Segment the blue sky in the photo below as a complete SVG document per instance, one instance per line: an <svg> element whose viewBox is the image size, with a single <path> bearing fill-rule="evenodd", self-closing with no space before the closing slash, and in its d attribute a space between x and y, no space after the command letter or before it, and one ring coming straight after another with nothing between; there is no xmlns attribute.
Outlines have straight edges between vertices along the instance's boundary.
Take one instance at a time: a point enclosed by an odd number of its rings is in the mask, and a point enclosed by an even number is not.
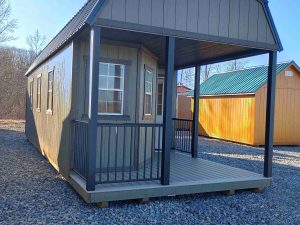
<svg viewBox="0 0 300 225"><path fill-rule="evenodd" d="M26 41L26 36L32 34L37 29L46 36L48 43L87 1L85 0L10 0L14 17L18 18L18 28L16 34L18 39L9 43L9 45L21 48L27 48ZM285 61L294 60L300 65L300 46L299 42L300 36L300 19L299 14L300 4L300 0L269 0L270 7L284 48L283 52L279 54L278 61ZM267 56L261 56L259 57L252 58L248 61L249 66L265 64L267 63Z"/></svg>

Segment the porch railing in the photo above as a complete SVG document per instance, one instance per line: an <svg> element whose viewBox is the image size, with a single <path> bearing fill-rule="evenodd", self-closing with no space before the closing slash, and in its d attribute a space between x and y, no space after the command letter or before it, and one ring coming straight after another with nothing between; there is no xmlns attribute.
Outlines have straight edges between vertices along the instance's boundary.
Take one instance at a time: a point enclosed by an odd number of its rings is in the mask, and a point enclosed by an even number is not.
<svg viewBox="0 0 300 225"><path fill-rule="evenodd" d="M87 160L88 140L88 122L84 121L74 121L74 143L73 150L74 148L73 155L73 170L79 175L83 178L86 179L87 175Z"/></svg>
<svg viewBox="0 0 300 225"><path fill-rule="evenodd" d="M162 150L161 146L162 140L162 134L163 124L151 124L133 123L131 124L98 124L98 142L96 167L96 184L111 183L140 181L159 180L161 177L161 159Z"/></svg>
<svg viewBox="0 0 300 225"><path fill-rule="evenodd" d="M116 124L100 123L99 122L97 132L96 165L95 183L98 184L113 183L128 182L143 181L160 180L161 178L162 140L163 124L150 124L136 123ZM74 163L73 170L85 179L87 176L87 153L88 123L80 121L75 121L74 159Z"/></svg>
<svg viewBox="0 0 300 225"><path fill-rule="evenodd" d="M173 133L172 148L178 151L180 151L186 153L192 153L192 128L193 120L186 119L182 119L174 118L173 121Z"/></svg>

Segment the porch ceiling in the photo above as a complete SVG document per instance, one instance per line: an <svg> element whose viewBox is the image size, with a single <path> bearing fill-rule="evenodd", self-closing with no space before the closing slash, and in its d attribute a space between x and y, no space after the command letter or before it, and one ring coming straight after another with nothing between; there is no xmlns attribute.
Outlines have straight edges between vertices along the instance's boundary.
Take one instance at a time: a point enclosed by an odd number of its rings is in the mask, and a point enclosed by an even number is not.
<svg viewBox="0 0 300 225"><path fill-rule="evenodd" d="M194 66L196 64L208 64L226 61L266 53L264 50L234 45L228 45L210 42L199 41L188 39L176 38L175 59L175 68L177 69ZM145 33L134 32L125 30L121 30L108 28L103 28L101 36L105 41L118 43L119 42L125 42L129 45L142 45L145 47L158 57L159 62L160 66L164 66L165 62L165 37L157 35Z"/></svg>

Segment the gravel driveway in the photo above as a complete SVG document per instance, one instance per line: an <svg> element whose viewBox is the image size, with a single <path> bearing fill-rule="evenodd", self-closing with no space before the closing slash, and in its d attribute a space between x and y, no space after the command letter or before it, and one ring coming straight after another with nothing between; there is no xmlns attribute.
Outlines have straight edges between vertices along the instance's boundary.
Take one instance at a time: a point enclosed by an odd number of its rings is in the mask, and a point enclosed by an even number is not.
<svg viewBox="0 0 300 225"><path fill-rule="evenodd" d="M263 193L239 192L233 196L227 197L217 193L192 195L152 199L148 204L139 204L135 201L113 202L108 209L97 208L85 203L27 140L24 134L24 123L9 124L0 121L0 224L174 224L281 224L300 224L300 147L276 147L274 154L274 183L272 187L266 189ZM263 169L263 149L250 147L208 139L200 138L200 157L222 163L261 173Z"/></svg>

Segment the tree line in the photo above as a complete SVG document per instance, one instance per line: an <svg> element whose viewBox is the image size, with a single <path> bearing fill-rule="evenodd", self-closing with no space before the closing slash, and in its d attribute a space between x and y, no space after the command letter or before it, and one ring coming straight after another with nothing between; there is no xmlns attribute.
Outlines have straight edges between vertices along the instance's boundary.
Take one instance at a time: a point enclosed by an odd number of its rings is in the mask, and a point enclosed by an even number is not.
<svg viewBox="0 0 300 225"><path fill-rule="evenodd" d="M17 39L15 32L18 27L18 22L12 15L12 10L8 0L0 0L0 119L25 119L25 110L27 82L25 75L26 71L45 45L46 37L41 34L37 29L34 34L27 36L27 49L20 49L8 46L7 43Z"/></svg>

